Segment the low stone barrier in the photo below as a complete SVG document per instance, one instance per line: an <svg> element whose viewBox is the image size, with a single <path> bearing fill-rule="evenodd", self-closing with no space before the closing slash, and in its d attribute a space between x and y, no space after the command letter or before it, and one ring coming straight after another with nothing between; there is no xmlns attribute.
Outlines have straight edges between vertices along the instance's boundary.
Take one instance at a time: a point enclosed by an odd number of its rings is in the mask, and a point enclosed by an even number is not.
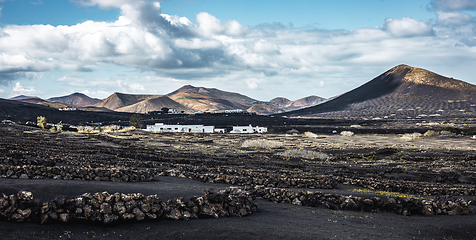
<svg viewBox="0 0 476 240"><path fill-rule="evenodd" d="M474 186L470 186L466 185L456 186L452 184L436 183L430 183L410 181L402 181L387 179L379 179L370 177L368 178L356 178L340 177L336 177L338 181L344 184L362 187L376 190L398 192L408 194L417 194L427 196L449 195L456 196L467 196L476 195L476 189Z"/></svg>
<svg viewBox="0 0 476 240"><path fill-rule="evenodd" d="M69 222L74 221L101 222L107 224L118 221L137 221L167 219L183 220L198 218L215 218L233 216L247 216L258 209L248 192L235 188L229 188L216 193L212 190L205 191L202 197L193 197L187 201L181 198L162 201L158 195L145 196L140 193L129 194L119 193L111 194L107 192L87 193L74 197L59 196L50 201L41 203L33 198L33 193L26 191L20 191L15 195L4 195L0 197L0 220L18 222L37 222L43 224L49 221Z"/></svg>
<svg viewBox="0 0 476 240"><path fill-rule="evenodd" d="M349 196L336 194L325 194L321 192L302 191L296 192L289 189L277 188L268 188L261 186L257 186L249 192L255 197L261 199L266 199L273 202L280 203L288 203L305 206L315 207L322 206L329 209L338 210L348 210L370 212L390 212L406 216L418 214L421 215L460 215L473 213L473 209L470 207L471 201L467 201L462 198L456 198L447 196L441 197L437 197L433 200L425 200L409 198L391 197L373 197L369 198L353 196Z"/></svg>
<svg viewBox="0 0 476 240"><path fill-rule="evenodd" d="M103 181L124 182L153 181L158 172L158 169L136 169L128 167L114 167L110 168L106 167L97 168L70 166L49 166L27 165L20 166L0 165L0 177L10 178L39 179L81 180L90 180Z"/></svg>

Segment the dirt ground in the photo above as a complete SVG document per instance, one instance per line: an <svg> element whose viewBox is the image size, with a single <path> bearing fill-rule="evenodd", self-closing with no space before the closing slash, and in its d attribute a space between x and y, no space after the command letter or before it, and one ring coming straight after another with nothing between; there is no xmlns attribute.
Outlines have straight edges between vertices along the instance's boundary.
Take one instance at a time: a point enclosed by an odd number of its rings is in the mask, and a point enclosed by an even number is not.
<svg viewBox="0 0 476 240"><path fill-rule="evenodd" d="M288 186L294 190L318 191L352 195L364 194L382 196L377 190L393 194L404 194L425 198L435 197L430 193L418 192L421 186L437 187L444 191L475 186L476 171L475 140L469 137L441 136L404 141L400 135L359 134L349 137L328 134L309 137L301 133L295 134L240 135L200 134L155 134L142 131L87 134L67 132L54 132L19 126L0 126L0 164L21 166L29 161L45 161L60 166L80 167L85 166L100 166L106 168L116 166L125 166L135 168L172 169L199 167L204 171L236 170L236 174L257 174L266 178L276 175L309 179L322 175L340 181L335 189L313 189ZM195 239L369 239L476 239L476 214L456 216L423 216L419 215L405 216L389 213L342 211L257 200L258 211L246 217L213 218L184 221L165 220L149 222L121 223L110 225L78 223L49 223L45 224L0 222L0 234L5 239ZM59 195L75 196L87 192L112 192L157 194L163 199L201 195L203 190L212 188L218 190L231 186L231 184L199 181L181 177L157 176L153 182L125 182L73 180L0 178L0 193L14 194L20 190L30 190L36 199L47 201ZM353 185L351 180L370 178L377 183L396 183L414 187L416 192L398 192ZM328 154L328 159L285 158L276 154L290 149L307 150ZM278 149L259 149L241 146L245 140L263 139L282 143ZM475 198L473 194L461 196L467 199Z"/></svg>

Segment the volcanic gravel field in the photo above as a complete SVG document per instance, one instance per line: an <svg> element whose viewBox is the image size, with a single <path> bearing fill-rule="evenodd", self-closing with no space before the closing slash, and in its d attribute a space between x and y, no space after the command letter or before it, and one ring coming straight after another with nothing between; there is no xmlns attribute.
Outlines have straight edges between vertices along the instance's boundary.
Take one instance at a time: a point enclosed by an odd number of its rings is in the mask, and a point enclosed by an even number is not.
<svg viewBox="0 0 476 240"><path fill-rule="evenodd" d="M4 239L146 239L285 239L476 239L474 206L476 191L476 140L468 136L451 134L404 141L399 134L357 134L347 137L336 134L307 135L296 131L285 134L257 134L243 135L221 134L191 134L151 133L140 130L104 133L53 132L32 127L1 124L0 129L0 192L5 194L0 200L0 233ZM314 159L280 156L288 150L322 152L326 157ZM270 143L279 143L279 147L273 148L242 147L247 140L260 140ZM154 207L153 199L132 193L141 193L146 196L158 195L163 203L160 211L145 210L145 205ZM132 201L138 203L134 211L117 213L115 207L120 201L127 206ZM90 218L82 211L95 203L100 207ZM74 202L84 198L81 207ZM39 218L31 217L37 213Z"/></svg>

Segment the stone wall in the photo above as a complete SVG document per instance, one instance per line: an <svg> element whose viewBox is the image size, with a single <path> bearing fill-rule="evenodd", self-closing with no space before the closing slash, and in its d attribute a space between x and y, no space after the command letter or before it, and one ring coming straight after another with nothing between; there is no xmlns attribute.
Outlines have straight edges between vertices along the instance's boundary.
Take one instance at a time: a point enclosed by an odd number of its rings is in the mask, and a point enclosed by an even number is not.
<svg viewBox="0 0 476 240"><path fill-rule="evenodd" d="M215 218L233 216L246 216L257 210L257 206L247 192L234 188L230 188L216 193L212 190L205 191L202 197L193 197L187 201L181 198L162 201L158 195L145 196L140 193L131 194L117 193L111 194L107 192L87 193L74 197L59 196L50 201L41 203L33 198L33 193L26 191L20 191L17 195L4 195L0 197L0 220L19 222L35 222L43 224L49 221L69 222L74 221L99 222L106 224L118 221L135 221L169 219L178 220L182 219L207 218L211 217Z"/></svg>

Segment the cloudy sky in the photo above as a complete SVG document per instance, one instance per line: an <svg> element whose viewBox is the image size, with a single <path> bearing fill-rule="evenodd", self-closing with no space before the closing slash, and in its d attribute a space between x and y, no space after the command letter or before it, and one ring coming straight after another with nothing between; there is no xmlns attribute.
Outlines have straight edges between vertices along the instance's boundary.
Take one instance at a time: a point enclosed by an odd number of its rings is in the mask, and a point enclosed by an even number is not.
<svg viewBox="0 0 476 240"><path fill-rule="evenodd" d="M166 0L160 1L130 0L0 0L0 98L8 98L19 95L37 96L47 98L81 92L93 97L104 98L115 92L153 94L166 94L186 84L214 88L241 93L260 100L269 100L275 97L286 97L292 100L311 95L331 97L353 89L397 65L404 64L427 69L443 75L476 84L476 0L287 0Z"/></svg>

